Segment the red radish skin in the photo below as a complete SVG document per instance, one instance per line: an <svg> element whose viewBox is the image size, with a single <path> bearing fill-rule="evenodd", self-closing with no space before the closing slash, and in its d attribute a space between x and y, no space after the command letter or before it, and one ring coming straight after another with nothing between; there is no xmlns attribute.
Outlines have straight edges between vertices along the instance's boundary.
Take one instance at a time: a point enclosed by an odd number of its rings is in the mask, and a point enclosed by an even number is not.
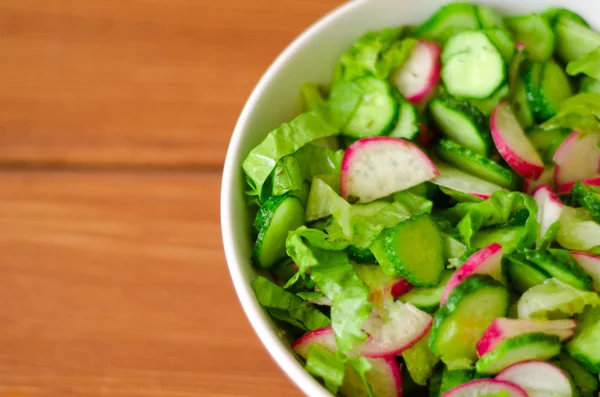
<svg viewBox="0 0 600 397"><path fill-rule="evenodd" d="M362 345L358 347L358 352L361 356L373 358L388 357L392 357L400 354L405 350L411 347L424 337L429 331L433 322L433 318L428 314L419 310L411 304L397 301L391 303L387 303L385 321L374 309L374 312L364 326L364 331L368 333L369 337Z"/></svg>
<svg viewBox="0 0 600 397"><path fill-rule="evenodd" d="M529 397L525 390L519 386L512 383L500 380L490 379L478 379L462 384L442 394L443 397L483 397L498 394L504 392L508 393L508 397Z"/></svg>
<svg viewBox="0 0 600 397"><path fill-rule="evenodd" d="M512 365L496 376L494 380L500 380L510 382L517 385L522 388L528 393L529 397L544 397L556 395L559 396L573 396L571 382L569 376L562 370L554 365L544 361L527 361Z"/></svg>
<svg viewBox="0 0 600 397"><path fill-rule="evenodd" d="M373 358L367 359L371 365L371 370L366 374L367 380L373 389L374 393L378 396L389 397L402 397L402 383L400 369L393 356L383 358ZM306 359L308 355L308 350L311 345L316 344L324 347L334 352L337 351L334 332L331 327L311 331L305 334L292 344L293 350L302 357ZM355 397L367 395L363 382L353 370L348 366L344 382L340 390L346 397Z"/></svg>
<svg viewBox="0 0 600 397"><path fill-rule="evenodd" d="M407 293L411 290L412 290L414 286L407 280L405 279L400 279L393 284L391 288L391 293L394 298L397 298Z"/></svg>
<svg viewBox="0 0 600 397"><path fill-rule="evenodd" d="M500 281L502 278L502 269L501 265L502 255L502 247L498 243L494 243L476 252L469 257L464 264L453 273L444 290L440 304L444 304L452 290L466 278L475 274L483 274L488 275Z"/></svg>
<svg viewBox="0 0 600 397"><path fill-rule="evenodd" d="M341 192L344 199L352 198L363 204L387 196L398 191L404 190L437 177L439 173L433 162L429 158L417 145L404 139L389 137L373 137L362 139L351 145L346 151L342 162L341 183Z"/></svg>
<svg viewBox="0 0 600 397"><path fill-rule="evenodd" d="M419 103L425 100L432 94L440 79L441 65L440 61L441 49L438 44L420 40L413 50L410 57L399 70L393 73L391 80L395 86L404 96L409 101L413 103Z"/></svg>
<svg viewBox="0 0 600 397"><path fill-rule="evenodd" d="M594 284L593 286L595 291L600 291L600 257L586 252L571 252L572 256L588 275L593 278Z"/></svg>
<svg viewBox="0 0 600 397"><path fill-rule="evenodd" d="M570 182L558 186L557 192L562 195L563 194L568 194L572 191L571 190L576 183L577 182ZM600 177L596 177L598 178L585 179L581 180L584 184L592 186L596 186L600 187Z"/></svg>
<svg viewBox="0 0 600 397"><path fill-rule="evenodd" d="M539 243L551 226L559 220L562 210L564 206L550 187L546 185L542 185L533 192L533 196L538 206L537 220L539 225L539 233L537 241Z"/></svg>
<svg viewBox="0 0 600 397"><path fill-rule="evenodd" d="M556 152L553 159L556 164L554 177L556 186L558 186L559 194L568 193L573 185L579 180L595 182L600 185L600 150L597 145L600 138L600 132L583 134L577 131L573 131L563 142L559 147Z"/></svg>
<svg viewBox="0 0 600 397"><path fill-rule="evenodd" d="M498 104L492 113L490 123L493 140L500 154L509 165L520 175L526 178L538 179L544 170L544 164L539 155L523 131L512 110L508 101L504 100Z"/></svg>
<svg viewBox="0 0 600 397"><path fill-rule="evenodd" d="M543 185L547 185L549 187L554 191L555 190L554 179L554 167L546 167L540 176L537 180L533 179L525 179L523 186L523 192L532 195L535 190L539 187Z"/></svg>
<svg viewBox="0 0 600 397"><path fill-rule="evenodd" d="M526 333L541 332L556 335L560 338L562 343L573 336L577 325L576 320L522 320L503 318L496 318L490 325L479 340L476 347L477 353L479 357L491 352L502 342L507 339Z"/></svg>

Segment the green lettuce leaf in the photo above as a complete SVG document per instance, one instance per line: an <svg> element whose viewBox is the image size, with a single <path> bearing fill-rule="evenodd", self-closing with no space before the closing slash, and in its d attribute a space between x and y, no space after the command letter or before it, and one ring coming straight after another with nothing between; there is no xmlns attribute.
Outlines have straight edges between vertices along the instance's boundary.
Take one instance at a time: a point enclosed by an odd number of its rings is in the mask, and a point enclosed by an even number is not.
<svg viewBox="0 0 600 397"><path fill-rule="evenodd" d="M439 358L434 354L431 351L428 344L429 334L423 338L413 346L402 353L402 356L412 379L418 384L423 386L427 385L427 382L433 374L434 368L439 361Z"/></svg>
<svg viewBox="0 0 600 397"><path fill-rule="evenodd" d="M365 393L370 397L376 397L371 386L368 381L366 377L368 372L371 370L372 366L369 361L369 360L363 357L352 357L348 358L348 362L353 370L352 375L356 375L362 382L364 389L357 395L365 395ZM356 382L352 382L353 385Z"/></svg>
<svg viewBox="0 0 600 397"><path fill-rule="evenodd" d="M367 75L371 75L381 79L387 78L391 72L398 68L409 56L417 42L415 39L410 39L402 40L407 32L407 28L403 27L397 28L387 28L377 32L369 32L360 37L342 56L334 74L334 85L341 81L347 81Z"/></svg>
<svg viewBox="0 0 600 397"><path fill-rule="evenodd" d="M600 47L596 48L596 49L584 54L578 59L572 61L567 64L566 71L568 75L575 76L582 73L595 79L600 81Z"/></svg>
<svg viewBox="0 0 600 397"><path fill-rule="evenodd" d="M337 355L324 347L314 344L309 347L305 367L308 372L317 377L322 378L326 387L332 394L336 394L344 381L346 368L346 361L339 359Z"/></svg>
<svg viewBox="0 0 600 397"><path fill-rule="evenodd" d="M287 291L273 283L264 277L259 276L251 284L254 291L260 304L266 308L272 316L278 319L289 323L305 331L308 331L329 326L332 323L328 317L315 308L310 306L301 298Z"/></svg>
<svg viewBox="0 0 600 397"><path fill-rule="evenodd" d="M265 139L251 151L243 163L243 169L246 174L248 182L251 188L262 200L263 196L263 186L275 168L278 161L284 157L293 153L308 143L317 139L335 135L340 131L330 124L322 117L318 113L311 111L300 115L290 122L282 124L280 127L269 133Z"/></svg>
<svg viewBox="0 0 600 397"><path fill-rule="evenodd" d="M393 194L394 201L398 202L402 204L415 216L420 214L425 213L431 214L433 207L433 202L430 200L420 195L418 195L408 190L398 192Z"/></svg>
<svg viewBox="0 0 600 397"><path fill-rule="evenodd" d="M523 294L517 303L518 317L526 319L536 318L543 319L558 319L571 317L576 314L582 313L587 306L596 306L600 305L600 298L597 293L579 290L555 278L547 279L543 284L532 287Z"/></svg>
<svg viewBox="0 0 600 397"><path fill-rule="evenodd" d="M559 112L552 118L540 125L541 129L548 130L559 128L567 128L573 130L577 130L583 133L600 130L600 94L596 93L589 92L578 94L564 101L560 106Z"/></svg>
<svg viewBox="0 0 600 397"><path fill-rule="evenodd" d="M560 227L556 236L556 241L565 248L572 250L584 251L593 250L597 247L600 247L600 224L596 223L590 213L586 210L582 208L575 208L564 206L560 216Z"/></svg>
<svg viewBox="0 0 600 397"><path fill-rule="evenodd" d="M472 249L472 239L477 232L484 227L488 227L496 225L502 225L508 222L514 211L526 209L529 214L523 228L523 232L518 238L516 245L519 248L526 248L532 246L536 241L538 230L538 223L536 219L537 213L537 205L535 201L532 197L520 192L515 192L497 191L487 200L477 203L462 203L444 212L443 216L453 225L456 225L461 236L468 249Z"/></svg>

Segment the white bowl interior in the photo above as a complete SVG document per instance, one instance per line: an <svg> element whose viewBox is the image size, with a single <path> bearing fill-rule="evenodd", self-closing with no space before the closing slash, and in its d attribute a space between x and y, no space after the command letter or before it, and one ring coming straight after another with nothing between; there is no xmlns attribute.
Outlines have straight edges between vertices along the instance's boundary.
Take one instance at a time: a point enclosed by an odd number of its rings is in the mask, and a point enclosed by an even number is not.
<svg viewBox="0 0 600 397"><path fill-rule="evenodd" d="M416 4L410 0L356 0L346 4L324 17L301 35L280 55L263 76L252 93L242 112L234 131L227 154L223 176L221 196L221 218L223 239L226 257L234 285L245 312L262 342L282 369L308 396L331 396L328 392L305 371L290 349L289 342L256 300L250 285L256 274L250 260L251 246L247 208L244 199L245 181L241 166L249 151L261 141L268 133L285 121L289 121L301 111L300 87L304 82L329 83L334 66L342 52L365 31L406 24L419 24L432 14L440 5L451 2L447 0L422 0ZM474 3L492 5L505 14L516 14L538 11L550 6L566 7L586 17L590 23L597 26L600 21L600 4L593 0L530 0L526 2L511 0L479 0Z"/></svg>

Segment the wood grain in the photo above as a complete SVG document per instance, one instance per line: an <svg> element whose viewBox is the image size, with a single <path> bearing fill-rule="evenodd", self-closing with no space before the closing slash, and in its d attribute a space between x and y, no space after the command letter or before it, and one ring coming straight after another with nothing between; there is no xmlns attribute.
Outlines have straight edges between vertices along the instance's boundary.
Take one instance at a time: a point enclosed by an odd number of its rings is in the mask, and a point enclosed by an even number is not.
<svg viewBox="0 0 600 397"><path fill-rule="evenodd" d="M0 172L0 239L2 287L0 295L0 397L18 393L29 397L108 396L120 397L251 396L296 396L300 395L270 359L245 319L231 285L222 253L218 207L220 175L188 173Z"/></svg>
<svg viewBox="0 0 600 397"><path fill-rule="evenodd" d="M208 166L220 168L232 129L242 106L259 77L280 51L306 27L344 0L49 0L0 0L0 131L0 164L78 164L116 167L145 165L183 167Z"/></svg>

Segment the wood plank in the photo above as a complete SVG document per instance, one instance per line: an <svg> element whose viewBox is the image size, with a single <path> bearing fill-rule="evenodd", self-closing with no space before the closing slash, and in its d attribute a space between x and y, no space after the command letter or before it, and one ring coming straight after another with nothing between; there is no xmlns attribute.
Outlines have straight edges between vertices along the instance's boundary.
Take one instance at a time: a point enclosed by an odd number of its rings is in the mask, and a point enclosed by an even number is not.
<svg viewBox="0 0 600 397"><path fill-rule="evenodd" d="M297 396L301 395L273 363L249 326L232 288L222 252L218 207L220 174L148 173L0 172L0 272L3 284L0 290L0 397L19 393L29 397L67 396L162 397L211 396Z"/></svg>
<svg viewBox="0 0 600 397"><path fill-rule="evenodd" d="M0 0L0 88L0 163L109 165L221 166L229 137L242 106L261 74L285 45L319 17L344 0L218 0Z"/></svg>

